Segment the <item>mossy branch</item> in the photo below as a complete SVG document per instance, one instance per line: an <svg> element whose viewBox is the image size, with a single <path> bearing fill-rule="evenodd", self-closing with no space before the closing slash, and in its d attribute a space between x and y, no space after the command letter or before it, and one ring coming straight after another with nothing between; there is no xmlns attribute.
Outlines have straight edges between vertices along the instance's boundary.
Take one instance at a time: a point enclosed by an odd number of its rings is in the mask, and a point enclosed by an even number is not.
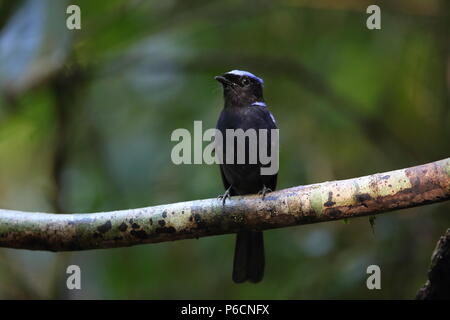
<svg viewBox="0 0 450 320"><path fill-rule="evenodd" d="M80 214L56 214L25 212L0 209L0 247L39 250L64 251L110 248L202 237L236 232L243 228L261 230L337 220L377 214L384 212L443 201L450 199L450 158L419 166L357 178L295 187L277 191L269 194L263 200L257 195L233 197L223 206L221 201L214 199L199 200L135 209L107 212Z"/></svg>

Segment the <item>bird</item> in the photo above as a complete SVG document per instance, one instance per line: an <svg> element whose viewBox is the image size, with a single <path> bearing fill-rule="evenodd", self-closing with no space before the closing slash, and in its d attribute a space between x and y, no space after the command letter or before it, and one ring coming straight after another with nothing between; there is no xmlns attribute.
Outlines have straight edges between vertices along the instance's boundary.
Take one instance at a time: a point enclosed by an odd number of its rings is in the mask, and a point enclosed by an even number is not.
<svg viewBox="0 0 450 320"><path fill-rule="evenodd" d="M249 72L241 70L232 70L214 78L223 85L224 105L219 117L216 128L225 138L227 129L241 129L245 131L249 129L267 129L267 140L271 137L271 129L277 129L275 118L269 110L263 98L263 88L264 80ZM267 193L275 190L277 182L277 173L268 175L261 175L262 164L259 157L259 148L257 151L257 162L249 162L249 140L245 141L245 163L229 163L225 161L220 161L220 171L223 184L226 190L224 194L218 197L225 203L226 199L234 195L260 194L263 200ZM244 229L238 232L236 237L232 278L235 283L241 283L247 281L254 283L260 282L264 275L265 262L264 251L264 241L262 231ZM234 148L234 160L236 160L236 152L237 144L235 139L231 147L223 143L223 159L226 159L227 148ZM273 151L270 140L266 143L268 155Z"/></svg>

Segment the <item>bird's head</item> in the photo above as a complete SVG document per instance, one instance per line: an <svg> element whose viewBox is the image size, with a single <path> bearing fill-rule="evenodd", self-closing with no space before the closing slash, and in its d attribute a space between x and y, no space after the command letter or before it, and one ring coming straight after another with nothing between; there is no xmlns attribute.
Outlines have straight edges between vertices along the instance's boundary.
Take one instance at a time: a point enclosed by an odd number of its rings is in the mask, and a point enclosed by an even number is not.
<svg viewBox="0 0 450 320"><path fill-rule="evenodd" d="M222 84L224 91L225 107L230 106L244 106L256 103L264 103L263 94L263 80L260 78L249 72L240 70L233 70L220 76L214 78Z"/></svg>

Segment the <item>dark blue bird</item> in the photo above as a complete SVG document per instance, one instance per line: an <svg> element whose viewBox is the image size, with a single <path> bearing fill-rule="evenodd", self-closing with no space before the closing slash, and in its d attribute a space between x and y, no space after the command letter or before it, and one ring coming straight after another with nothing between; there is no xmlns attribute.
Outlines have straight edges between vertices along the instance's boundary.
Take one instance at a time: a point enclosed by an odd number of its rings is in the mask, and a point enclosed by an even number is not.
<svg viewBox="0 0 450 320"><path fill-rule="evenodd" d="M220 130L225 140L226 129L241 129L245 131L249 129L268 129L266 152L270 155L272 151L270 141L271 135L270 129L276 129L275 119L267 107L263 98L263 80L248 71L234 70L214 78L223 85L224 95L224 107L220 115L216 128ZM224 202L228 196L262 193L263 199L266 192L276 190L277 174L267 175L261 175L261 167L265 166L260 162L259 150L251 149L257 153L257 162L252 164L249 160L249 140L245 139L245 164L236 164L237 144L236 139L230 147L234 148L234 164L225 163L220 165L221 174L226 193L221 197ZM232 277L234 282L239 283L246 281L257 282L261 281L263 277L265 264L263 235L261 231L251 230L242 230L237 234ZM226 159L227 149L226 143L223 143L223 159Z"/></svg>

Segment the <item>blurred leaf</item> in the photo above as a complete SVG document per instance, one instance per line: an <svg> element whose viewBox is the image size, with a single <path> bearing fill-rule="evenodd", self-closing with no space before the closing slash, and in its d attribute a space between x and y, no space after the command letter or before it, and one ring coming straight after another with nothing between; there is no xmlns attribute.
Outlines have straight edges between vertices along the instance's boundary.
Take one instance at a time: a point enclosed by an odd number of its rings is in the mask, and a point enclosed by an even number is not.
<svg viewBox="0 0 450 320"><path fill-rule="evenodd" d="M64 63L69 51L72 36L65 24L65 15L66 1L36 0L26 0L8 22L0 34L0 90L15 95L39 83L59 69Z"/></svg>

